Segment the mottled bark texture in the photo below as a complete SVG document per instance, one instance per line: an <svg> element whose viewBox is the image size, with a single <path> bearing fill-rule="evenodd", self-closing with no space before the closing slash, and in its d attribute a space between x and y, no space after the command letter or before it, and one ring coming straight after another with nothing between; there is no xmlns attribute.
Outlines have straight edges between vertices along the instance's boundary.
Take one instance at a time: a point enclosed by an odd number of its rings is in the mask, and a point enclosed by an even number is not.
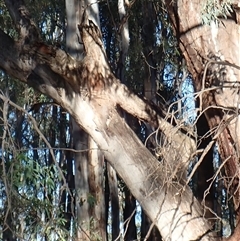
<svg viewBox="0 0 240 241"><path fill-rule="evenodd" d="M104 154L107 160L126 184L131 192L143 208L151 220L159 230L163 239L183 241L192 240L215 240L208 224L203 215L200 204L193 196L189 187L184 185L184 181L181 181L181 173L185 171L192 153L196 150L194 141L180 132L163 119L152 106L132 93L113 76L109 67L101 39L101 34L95 24L86 18L79 27L85 50L86 57L81 61L77 61L60 49L45 44L38 37L38 32L32 21L22 21L19 27L20 40L16 42L0 30L0 67L8 74L32 86L50 97L69 112L75 120L93 139ZM124 110L155 127L159 127L167 137L172 149L180 153L177 160L173 158L166 166L163 162L159 163L157 159L151 154L117 112L117 106L121 106ZM20 1L8 1L12 12L13 18L17 25L19 19L27 18L28 14L23 14L24 7ZM22 28L29 29L31 26L33 37L26 35L21 36Z"/></svg>
<svg viewBox="0 0 240 241"><path fill-rule="evenodd" d="M199 93L199 102L200 100L199 112L203 112L207 119L208 124L212 132L212 138L217 141L222 161L225 162L226 184L230 193L234 198L235 210L239 210L240 201L239 182L239 147L240 139L239 130L240 126L239 111L240 58L240 25L236 18L238 15L236 4L233 7L233 13L226 19L219 17L219 22L213 21L208 25L202 25L202 10L203 2L198 0L190 1L182 0L176 1L167 1L167 7L183 56L185 57L188 68L192 75L195 88Z"/></svg>
<svg viewBox="0 0 240 241"><path fill-rule="evenodd" d="M94 236L98 236L102 241L106 241L105 210L103 177L103 155L98 151L98 147L91 137L77 124L73 118L71 118L73 128L72 134L74 146L81 149L77 149L78 151L74 156L75 169L76 197L76 206L77 220L76 224L77 228L76 240L89 240L89 237L94 239ZM81 40L79 35L75 34L78 32L77 27L78 23L82 21L83 13L87 14L90 19L95 22L95 24L99 26L99 18L98 3L92 0L66 0L67 27L66 32L66 44L67 52L76 60L81 61L84 56L84 46L80 44ZM86 200L83 202L80 200Z"/></svg>

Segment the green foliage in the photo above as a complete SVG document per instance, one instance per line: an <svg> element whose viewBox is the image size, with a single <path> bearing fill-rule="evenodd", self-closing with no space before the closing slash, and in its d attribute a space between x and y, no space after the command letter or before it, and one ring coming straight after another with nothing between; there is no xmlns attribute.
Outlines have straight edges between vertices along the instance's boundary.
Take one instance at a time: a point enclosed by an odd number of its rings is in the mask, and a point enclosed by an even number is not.
<svg viewBox="0 0 240 241"><path fill-rule="evenodd" d="M8 183L8 198L3 204L3 209L7 210L7 206L11 207L11 213L14 213L15 219L11 221L14 223L16 228L15 232L21 236L24 234L24 238L34 240L36 240L36 235L47 237L52 237L53 233L56 238L55 240L65 240L68 233L65 227L66 219L62 216L63 212L61 205L59 208L60 197L58 192L61 182L61 178L57 169L56 166L42 166L38 163L27 156L26 153L22 153L17 156L16 160L12 161L8 171L5 183Z"/></svg>
<svg viewBox="0 0 240 241"><path fill-rule="evenodd" d="M221 1L217 0L207 0L203 2L202 9L202 22L205 24L210 24L213 20L216 24L217 23L221 22L221 17L226 18L231 15L232 9L232 5L231 7L232 1L233 0L225 0Z"/></svg>
<svg viewBox="0 0 240 241"><path fill-rule="evenodd" d="M26 5L31 15L38 26L43 38L48 42L51 43L65 44L64 43L65 34L64 36L65 27L65 1L63 0L55 1L43 0L39 1L31 0L26 0Z"/></svg>
<svg viewBox="0 0 240 241"><path fill-rule="evenodd" d="M9 120L10 132L5 141L10 140L7 149L3 151L6 157L5 164L8 176L4 177L0 168L0 175L2 203L0 215L0 222L4 223L6 214L11 213L12 224L16 226L13 231L25 240L36 240L41 237L49 238L49 240L67 240L70 229L74 229L76 220L73 213L66 218L65 202L73 206L70 212L74 209L74 201L67 198L61 200L63 192L68 192L62 184L61 170L57 168L44 142L39 138L39 134L28 120L27 115L10 107L8 116ZM178 48L178 42L173 33L170 22L161 1L153 1L144 0L140 1L132 1L133 5L129 10L128 20L130 33L130 46L125 63L119 64L120 54L119 28L121 23L117 10L117 1L99 1L102 31L107 54L113 70L116 74L118 68L125 68L125 83L137 93L144 94L144 81L152 77L158 84L157 94L159 98L158 102L169 103L175 100L178 90L174 82L178 81L181 71L181 55ZM26 4L40 31L44 40L50 43L59 43L64 48L66 19L65 12L65 1L33 0L26 0ZM35 117L42 135L46 136L51 146L56 148L63 147L71 147L72 140L70 136L69 118L62 114L60 107L44 106L31 112ZM0 88L9 90L11 100L28 111L33 104L50 101L47 97L6 76L1 72ZM206 25L213 21L218 22L220 17L227 17L231 12L231 0L218 1L214 0L206 0L202 6L202 20ZM0 0L0 25L3 30L16 39L17 34L3 0ZM90 218L91 240L101 240L100 235L96 229L96 219ZM64 151L57 150L53 153L61 166L67 167ZM89 193L87 200L90 208L94 208L97 203L95 196ZM68 184L73 172L69 171L66 175ZM125 184L120 184L118 189L123 189ZM143 136L143 128L138 135ZM72 223L67 227L66 222ZM0 130L1 137L4 130ZM23 122L19 121L23 116ZM18 138L17 132L21 133Z"/></svg>
<svg viewBox="0 0 240 241"><path fill-rule="evenodd" d="M96 204L96 198L90 193L89 192L87 200L90 207L91 208L93 208Z"/></svg>
<svg viewBox="0 0 240 241"><path fill-rule="evenodd" d="M0 23L1 29L7 33L12 37L16 39L18 35L17 32L13 27L12 29L13 23L13 22L7 9L3 0L0 0Z"/></svg>

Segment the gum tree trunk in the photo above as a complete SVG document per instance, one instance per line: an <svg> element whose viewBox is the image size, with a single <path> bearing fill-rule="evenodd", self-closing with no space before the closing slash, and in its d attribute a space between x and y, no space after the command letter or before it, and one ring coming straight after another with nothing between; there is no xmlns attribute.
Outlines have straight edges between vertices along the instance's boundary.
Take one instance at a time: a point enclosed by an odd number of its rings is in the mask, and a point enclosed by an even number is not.
<svg viewBox="0 0 240 241"><path fill-rule="evenodd" d="M37 89L50 97L69 112L76 122L80 126L90 135L97 144L110 164L114 168L160 232L163 239L183 241L192 240L217 240L210 231L210 227L204 218L200 204L193 196L191 191L182 178L182 173L186 171L191 155L196 149L193 141L173 127L160 116L152 106L132 93L113 76L109 67L101 39L101 35L95 24L86 17L79 27L80 34L85 48L86 57L81 61L77 61L60 49L47 45L41 41L35 24L28 19L27 11L21 1L12 1L8 0L7 5L20 36L19 40L16 42L0 30L0 66L7 73ZM181 154L166 164L158 162L119 115L116 106L121 106L124 110L155 127L159 127L167 137L172 149Z"/></svg>
<svg viewBox="0 0 240 241"><path fill-rule="evenodd" d="M77 217L77 240L89 240L89 236L93 238L95 236L101 237L101 240L106 240L105 213L104 189L103 180L103 156L98 149L98 147L91 137L78 125L73 118L71 118L72 126L73 145L78 152L74 154L75 170L76 203ZM66 46L69 54L74 58L79 61L83 59L84 53L83 45L80 44L80 36L77 35L77 26L82 20L83 12L87 10L89 18L99 25L98 5L95 1L91 6L92 1L88 0L67 0L66 3L67 23Z"/></svg>
<svg viewBox="0 0 240 241"><path fill-rule="evenodd" d="M212 21L207 25L202 25L202 18L203 14L202 9L204 2L197 0L194 1L180 0L175 2L171 1L167 1L167 6L180 47L185 58L188 68L192 75L195 88L199 93L199 112L204 112L209 126L212 131L213 139L217 141L221 158L226 164L224 165L227 178L226 183L230 193L234 198L235 210L239 210L240 204L239 179L240 175L239 162L240 138L239 131L240 127L239 110L239 106L240 100L239 96L240 72L240 39L239 34L240 30L239 19L239 10L238 1L232 1L232 14L226 19L219 17L219 21Z"/></svg>

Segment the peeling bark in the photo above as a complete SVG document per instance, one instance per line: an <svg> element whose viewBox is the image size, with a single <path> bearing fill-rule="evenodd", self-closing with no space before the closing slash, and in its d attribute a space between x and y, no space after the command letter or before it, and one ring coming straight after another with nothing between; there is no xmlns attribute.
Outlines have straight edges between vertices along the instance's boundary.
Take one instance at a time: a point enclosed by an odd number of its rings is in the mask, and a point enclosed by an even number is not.
<svg viewBox="0 0 240 241"><path fill-rule="evenodd" d="M76 124L75 120L71 117L71 125L72 123L71 133L73 140L73 148L79 152L73 154L74 158L75 176L74 174L75 184L75 199L76 221L76 240L82 240L80 241L88 240L91 235L90 219L91 219L89 211L90 207L89 202L90 189L88 179L89 170L88 161L88 141L89 137L87 133L86 133ZM77 25L79 21L82 10L80 4L81 6L82 1L73 0L71 1L69 0L65 2L66 6L67 25L66 32L66 44L67 52L75 59L79 61L83 59L83 46L79 44L79 40L76 34L77 30Z"/></svg>
<svg viewBox="0 0 240 241"><path fill-rule="evenodd" d="M82 240L87 240L96 236L101 237L101 240L106 240L105 213L104 191L103 178L103 155L98 151L98 147L91 137L83 131L73 118L71 118L73 129L72 136L73 134L73 140L75 147L82 148L76 150L80 151L74 155L75 167L76 198L77 218L77 239ZM91 0L79 1L74 0L72 1L66 1L67 23L66 44L68 52L75 59L79 61L83 59L84 55L83 45L79 43L81 37L76 35L78 23L82 21L83 14L87 14L94 22L99 24L98 3L94 2L94 5ZM85 199L85 202L80 201Z"/></svg>
<svg viewBox="0 0 240 241"><path fill-rule="evenodd" d="M87 56L81 61L77 61L60 49L44 44L31 43L22 45L9 38L4 32L0 31L0 66L7 73L32 86L52 98L72 115L78 125L88 132L99 147L108 161L124 181L133 195L139 202L151 220L158 228L164 240L217 240L211 232L210 227L203 217L201 207L193 196L189 187L178 183L181 178L179 170L172 175L173 168L177 166L173 159L171 165L166 165L157 161L118 114L116 107L118 105L131 114L161 129L169 139L169 144L174 149L182 153L181 158L177 160L184 172L192 154L196 149L194 141L173 127L158 115L157 111L145 101L140 99L132 93L112 75L100 37L100 32L92 22L86 20L79 27ZM10 40L5 43L4 39Z"/></svg>
<svg viewBox="0 0 240 241"><path fill-rule="evenodd" d="M179 45L186 60L188 68L192 75L195 88L199 93L200 105L200 111L204 111L209 126L212 131L212 135L218 144L222 161L227 160L225 166L226 174L230 181L226 183L230 188L230 195L234 196L235 209L238 210L240 206L239 177L240 176L239 163L240 138L239 131L240 126L239 115L239 95L238 91L240 82L240 45L239 36L240 26L230 15L228 19L222 19L219 24L212 22L208 25L202 25L201 18L202 13L201 8L202 1L197 0L193 1L181 0L175 2L171 1L167 1L167 8L177 37L179 41Z"/></svg>

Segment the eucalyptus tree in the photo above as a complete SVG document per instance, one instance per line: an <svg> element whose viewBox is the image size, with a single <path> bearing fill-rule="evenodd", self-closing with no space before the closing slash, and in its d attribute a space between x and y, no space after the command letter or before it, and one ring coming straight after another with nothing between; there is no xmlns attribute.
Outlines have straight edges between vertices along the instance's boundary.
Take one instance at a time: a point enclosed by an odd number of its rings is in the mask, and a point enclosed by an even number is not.
<svg viewBox="0 0 240 241"><path fill-rule="evenodd" d="M102 240L106 240L105 202L104 201L104 167L104 158L100 151L98 151L98 147L90 136L88 136L83 129L79 127L72 118L72 132L74 148L80 152L74 154L75 180L75 190L76 194L75 199L77 225L76 223L77 230L76 239L81 240L96 239L96 237ZM66 48L69 54L78 61L82 60L84 55L83 47L80 43L82 38L77 33L77 26L82 20L83 14L87 14L89 19L95 23L100 28L98 4L92 1L68 1L65 2L67 16L66 43Z"/></svg>
<svg viewBox="0 0 240 241"><path fill-rule="evenodd" d="M107 55L114 56L112 52L105 51L100 31L96 23L91 20L91 15L88 11L90 6L84 7L84 14L76 29L76 21L73 25L75 36L79 35L84 48L84 58L80 60L63 50L58 46L45 41L40 35L38 27L28 13L26 6L23 1L4 0L15 27L16 35L14 37L0 29L0 67L9 75L30 86L51 98L57 104L66 110L74 119L77 126L82 128L92 138L107 160L125 183L153 223L161 233L163 240L218 240L209 223L204 217L202 207L195 197L187 184L186 175L188 167L192 160L197 154L197 148L193 132L184 126L179 127L166 121L163 111L150 102L137 96L115 77L109 64L114 62L114 58L107 59ZM202 83L206 84L206 74L203 70L203 81L196 81L193 70L204 69L195 59L188 63L189 58L198 48L191 49L191 43L198 43L203 44L200 49L207 51L208 46L199 40L185 45L181 38L189 33L188 28L177 29L186 25L178 23L188 23L181 11L193 8L186 1L174 7L172 1L167 4L167 10L175 28L179 43L193 77L196 90L202 90L201 94L207 93L198 84ZM147 123L157 134L159 130L163 134L166 145L159 147L160 162L144 145L122 117L122 110L137 118L140 123ZM147 35L142 34L146 43L144 56L148 58L147 62L154 66L154 60L150 56L147 48L154 43L148 43ZM207 108L212 102L207 105L204 98L200 94L200 108ZM214 37L214 46L217 47L216 30L220 27L215 25L211 33ZM150 68L150 75L145 79L157 78L152 68ZM194 10L199 11L193 19L199 21L200 11L197 4ZM146 28L150 21L150 16L142 26ZM0 95L6 104L9 100L6 96ZM221 135L220 131L213 137L213 141ZM208 29L208 26L202 27L201 23L195 22L204 29ZM107 46L113 42L108 39L109 42L104 42ZM150 88L155 88L155 82ZM80 179L75 178L75 181L80 182ZM129 6L135 3L130 1ZM193 68L193 63L198 65ZM82 198L82 203L87 201ZM147 27L144 31L150 30Z"/></svg>
<svg viewBox="0 0 240 241"><path fill-rule="evenodd" d="M225 184L227 187L229 197L233 198L237 220L239 220L239 127L239 93L238 93L240 77L239 40L239 32L240 28L239 21L239 1L228 1L216 2L209 0L210 1L197 2L178 1L177 9L173 2L167 1L167 8L172 22L173 28L178 39L181 50L185 58L188 69L192 74L194 86L199 98L199 107L198 111L206 116L207 121L211 134L211 140L209 147L215 143L217 143L225 174ZM235 232L240 232L238 227Z"/></svg>
<svg viewBox="0 0 240 241"><path fill-rule="evenodd" d="M5 214L1 217L1 231L3 240L29 239L33 240L37 238L37 233L41 236L44 229L40 221L45 220L46 227L49 224L48 235L51 231L54 224L56 232L59 226L64 227L60 222L62 222L63 213L61 208L55 213L58 218L59 222L52 221L52 214L60 199L57 187L61 184L55 172L53 161L55 155L59 157L59 166L64 157L64 151L59 151L55 150L51 153L46 147L47 143L56 148L62 144L65 148L69 144L65 134L68 127L66 117L61 108L54 105L52 101L45 96L38 92L34 92L32 88L15 81L13 78L9 78L5 73L1 72L1 92L6 94L14 103L8 103L2 99L1 108L4 107L3 115L1 121L2 130L1 135L1 213ZM39 10L35 16L38 23L39 18L43 17L46 24L49 28L43 28L40 23L38 27L49 43L53 41L53 31L55 31L60 21L57 16L61 11L61 4L57 5L50 3L44 2L44 4L35 6L35 11ZM6 32L10 34L13 38L17 38L17 33L13 28L10 16L3 1L1 1L1 28ZM48 15L56 25L50 25L49 19L44 18L44 14ZM39 133L48 137L44 140L39 136ZM60 119L65 124L64 129L59 122ZM32 115L38 124L32 122L31 117ZM53 10L51 16L49 9ZM60 127L57 133L57 126ZM68 187L71 188L70 182ZM29 1L25 4L29 5Z"/></svg>

